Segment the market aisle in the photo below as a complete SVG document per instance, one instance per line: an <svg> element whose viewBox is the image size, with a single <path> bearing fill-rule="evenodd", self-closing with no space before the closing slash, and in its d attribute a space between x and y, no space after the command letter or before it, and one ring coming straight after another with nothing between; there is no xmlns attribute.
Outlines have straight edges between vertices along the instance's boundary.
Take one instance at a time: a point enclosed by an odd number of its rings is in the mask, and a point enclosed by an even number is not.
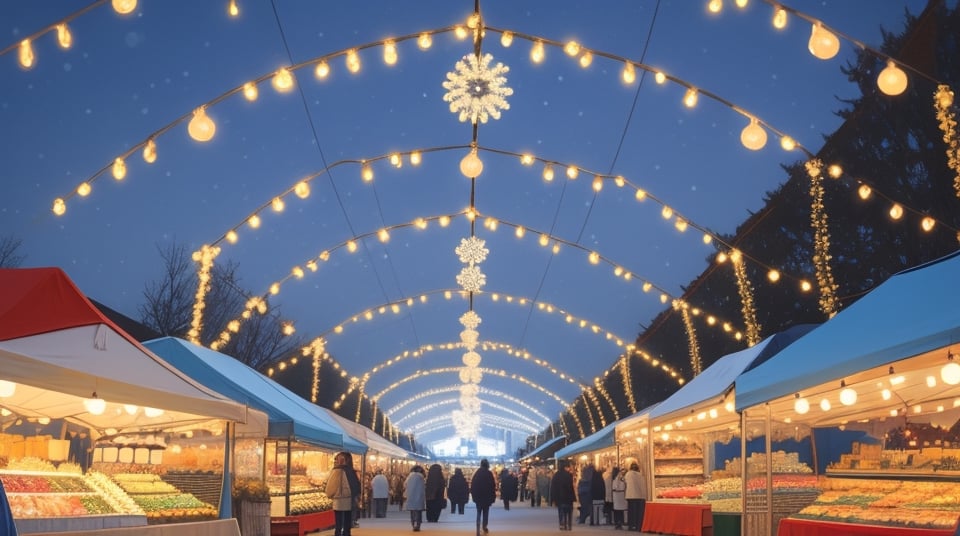
<svg viewBox="0 0 960 536"><path fill-rule="evenodd" d="M532 508L527 504L512 503L509 511L505 511L501 503L497 503L490 510L489 536L540 536L566 534L605 534L609 536L629 534L648 534L614 530L613 526L599 526L579 525L575 523L571 532L561 532L558 527L558 516L555 508ZM361 518L359 528L354 528L352 532L354 536L408 535L413 534L409 520L409 512L399 512L396 505L390 505L386 518ZM475 532L476 509L469 503L463 515L451 515L448 509L442 514L438 523L422 523L420 534L427 536L472 536ZM333 534L332 530L313 533L319 536Z"/></svg>

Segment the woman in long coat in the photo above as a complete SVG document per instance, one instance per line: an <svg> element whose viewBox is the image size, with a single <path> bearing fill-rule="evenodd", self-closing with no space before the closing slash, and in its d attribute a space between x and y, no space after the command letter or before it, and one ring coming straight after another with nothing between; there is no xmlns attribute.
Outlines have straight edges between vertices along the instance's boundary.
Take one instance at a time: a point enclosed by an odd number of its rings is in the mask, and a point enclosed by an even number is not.
<svg viewBox="0 0 960 536"><path fill-rule="evenodd" d="M439 464L434 464L429 467L426 479L425 493L426 495L426 522L431 523L438 522L440 514L444 507L443 503L444 499L446 483L443 475L442 468Z"/></svg>
<svg viewBox="0 0 960 536"><path fill-rule="evenodd" d="M360 493L360 482L352 464L352 455L347 452L340 452L335 455L335 464L328 478L325 490L326 495L332 499L335 516L335 536L350 536L353 523L353 512L356 500Z"/></svg>
<svg viewBox="0 0 960 536"><path fill-rule="evenodd" d="M447 496L451 504L451 513L457 513L460 515L464 515L464 508L469 498L469 486L461 468L456 468L454 473L450 478L447 490Z"/></svg>
<svg viewBox="0 0 960 536"><path fill-rule="evenodd" d="M425 492L426 482L423 472L423 468L419 465L415 465L406 479L404 485L404 491L405 507L410 513L411 523L414 531L420 531L423 511L426 509L426 496Z"/></svg>

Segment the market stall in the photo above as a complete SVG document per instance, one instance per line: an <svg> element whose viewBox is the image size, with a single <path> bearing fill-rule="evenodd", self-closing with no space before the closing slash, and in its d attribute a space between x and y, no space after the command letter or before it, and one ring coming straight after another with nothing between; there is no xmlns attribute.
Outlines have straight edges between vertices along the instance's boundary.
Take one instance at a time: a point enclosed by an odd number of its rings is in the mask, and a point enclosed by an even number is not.
<svg viewBox="0 0 960 536"><path fill-rule="evenodd" d="M690 510L673 522L688 525L687 534L711 527L715 534L739 534L744 501L752 505L756 500L756 484L743 477L743 468L766 463L766 456L751 443L742 441L740 417L735 411L734 382L739 375L769 359L811 330L813 326L801 325L770 336L752 347L722 357L649 412L652 448L650 472L653 476L653 492L647 506L651 513L666 507L673 512ZM773 499L779 509L797 511L816 497L816 484L812 468L797 457L797 453L780 450L780 444L773 454L776 470ZM644 530L659 531L656 524L664 522L661 515L644 516Z"/></svg>
<svg viewBox="0 0 960 536"><path fill-rule="evenodd" d="M619 463L619 451L616 441L616 426L621 421L616 421L607 425L597 432L557 450L554 457L558 460L572 458L576 463L587 462L593 463L595 467L612 467Z"/></svg>
<svg viewBox="0 0 960 536"><path fill-rule="evenodd" d="M236 478L265 480L269 487L271 496L269 514L280 525L296 525L297 533L332 527L331 503L322 490L328 474L333 465L332 456L339 449L361 454L367 450L366 446L346 433L339 423L316 406L267 377L231 357L177 338L167 337L143 343L150 349L204 385L236 400L261 410L268 415L268 431L265 438L238 439L234 448Z"/></svg>
<svg viewBox="0 0 960 536"><path fill-rule="evenodd" d="M76 287L61 269L54 268L0 269L0 431L0 472L20 533L96 529L134 526L139 533L150 533L147 524L217 518L225 491L222 478L206 502L192 495L170 491L156 501L138 501L116 481L95 470L97 441L111 440L110 453L129 466L142 459L145 468L154 465L165 451L167 438L190 432L207 437L212 453L220 453L216 463L223 469L230 462L223 447L234 432L261 434L266 432L266 415L204 387L152 353L106 318ZM197 526L192 532L214 528Z"/></svg>
<svg viewBox="0 0 960 536"><path fill-rule="evenodd" d="M550 439L534 449L529 453L519 459L519 463L523 464L542 465L550 464L555 458L555 453L561 448L565 446L567 438L564 434Z"/></svg>
<svg viewBox="0 0 960 536"><path fill-rule="evenodd" d="M960 317L955 313L960 296L955 277L960 273L960 252L897 274L767 362L736 378L737 410L742 412L744 426L765 440L767 453L777 429L810 430L814 439L809 443L818 477L819 497L807 509L781 520L771 510L744 518L745 534L946 534L956 530L960 499L960 441L956 427L960 414L960 365L953 358L960 350Z"/></svg>

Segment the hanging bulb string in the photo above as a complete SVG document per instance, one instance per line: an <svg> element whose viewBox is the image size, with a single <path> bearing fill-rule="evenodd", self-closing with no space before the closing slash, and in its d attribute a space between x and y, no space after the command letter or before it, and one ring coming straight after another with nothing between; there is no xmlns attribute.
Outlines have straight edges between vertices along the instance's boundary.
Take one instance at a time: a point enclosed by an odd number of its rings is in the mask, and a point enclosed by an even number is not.
<svg viewBox="0 0 960 536"><path fill-rule="evenodd" d="M48 33L55 32L58 26L67 24L84 14L108 2L110 0L95 0L94 2L70 14L62 19L35 32L0 50L0 57L12 51L16 50L21 46L21 42L26 41L33 42L40 37Z"/></svg>
<svg viewBox="0 0 960 536"><path fill-rule="evenodd" d="M781 9L811 24L815 25L819 24L826 30L840 38L873 55L884 61L888 61L892 62L898 66L904 68L933 83L938 85L943 83L930 74L910 64L894 58L878 49L835 29L818 19L796 9L773 0L760 0L776 9Z"/></svg>

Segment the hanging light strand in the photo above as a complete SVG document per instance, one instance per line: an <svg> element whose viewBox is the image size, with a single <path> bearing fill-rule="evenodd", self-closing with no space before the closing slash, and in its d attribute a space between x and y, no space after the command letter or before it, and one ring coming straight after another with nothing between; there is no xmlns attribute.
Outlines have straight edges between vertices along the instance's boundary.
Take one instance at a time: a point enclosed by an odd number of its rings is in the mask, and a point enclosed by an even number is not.
<svg viewBox="0 0 960 536"><path fill-rule="evenodd" d="M949 86L940 84L934 95L934 106L939 126L943 134L943 140L946 146L947 164L955 174L953 183L956 195L960 198L960 140L958 140L956 115L954 109L954 93Z"/></svg>
<svg viewBox="0 0 960 536"><path fill-rule="evenodd" d="M830 263L831 256L829 252L830 242L830 236L828 226L828 218L823 200L824 196L823 178L823 163L818 159L807 160L805 166L810 179L811 213L811 225L814 235L813 240L814 252L813 259L820 295L819 303L821 312L830 319L840 309L836 295L837 286L833 278Z"/></svg>
<svg viewBox="0 0 960 536"><path fill-rule="evenodd" d="M694 377L698 375L702 372L702 363L698 341L695 327L687 304L679 300L674 300L674 309L679 310L681 314L688 340L688 349L692 373Z"/></svg>
<svg viewBox="0 0 960 536"><path fill-rule="evenodd" d="M754 297L754 289L748 277L745 265L743 261L742 256L738 250L734 250L730 255L734 271L740 298L742 312L746 326L747 342L748 346L753 346L761 341L761 333L762 329L757 319Z"/></svg>

